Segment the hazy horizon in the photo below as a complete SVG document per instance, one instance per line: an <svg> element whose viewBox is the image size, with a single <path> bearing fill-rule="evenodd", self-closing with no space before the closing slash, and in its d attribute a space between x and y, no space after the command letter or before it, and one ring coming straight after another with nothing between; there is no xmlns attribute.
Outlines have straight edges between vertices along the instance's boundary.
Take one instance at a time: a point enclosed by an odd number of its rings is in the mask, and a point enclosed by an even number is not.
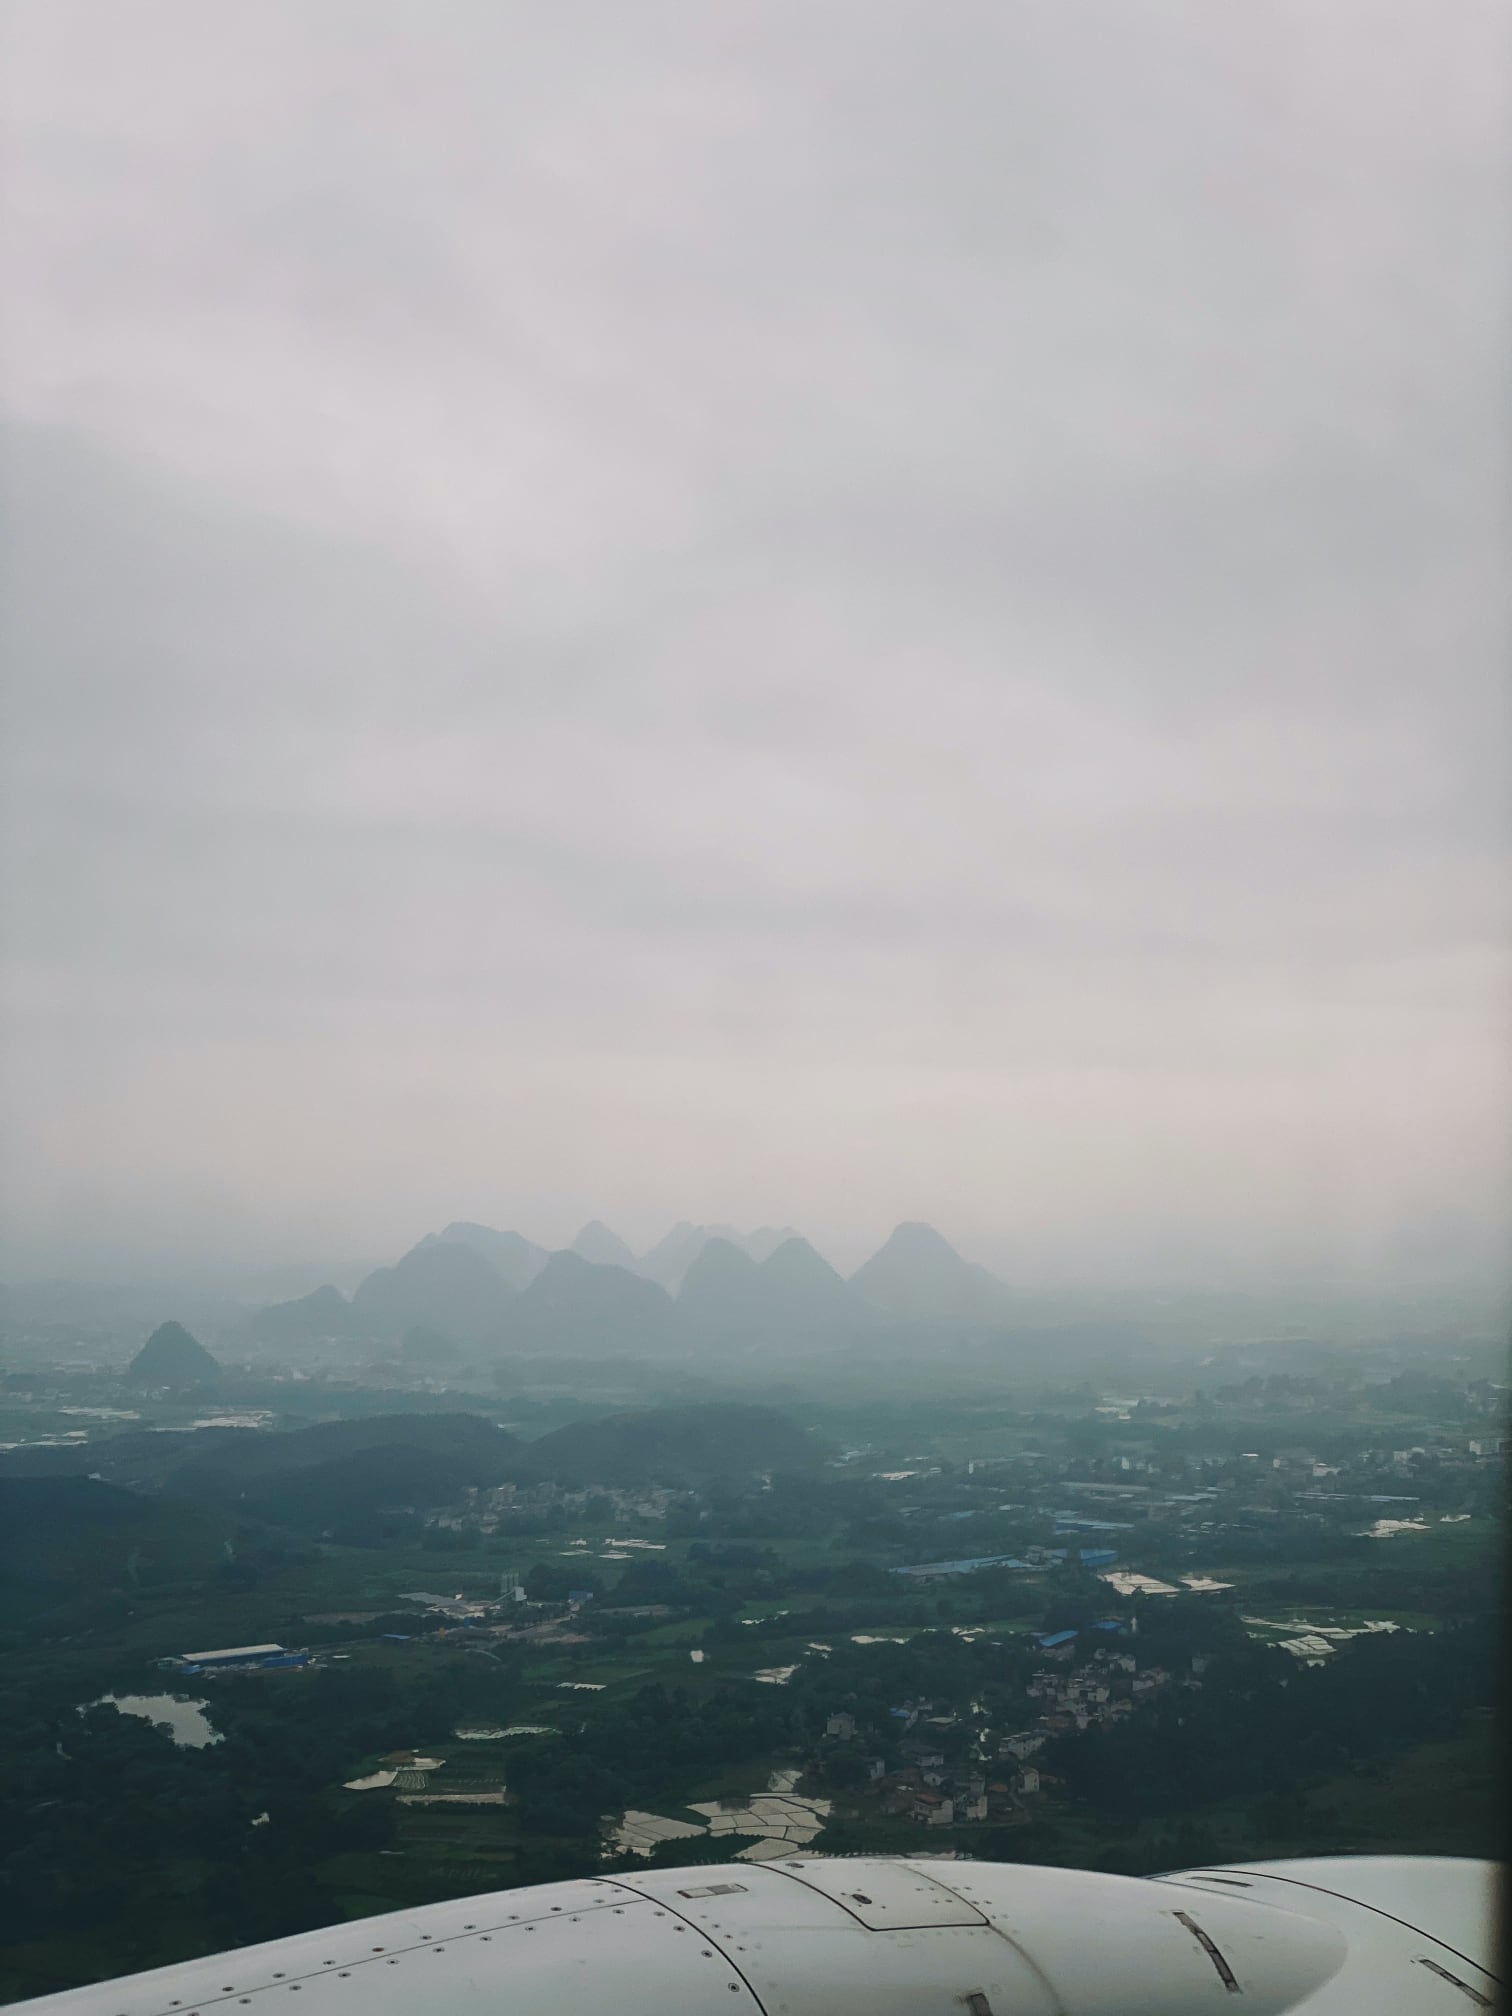
<svg viewBox="0 0 1512 2016"><path fill-rule="evenodd" d="M1349 1271L1346 1267L1275 1263L1257 1268L1208 1256L1145 1251L1120 1272L1114 1260L1099 1266L1011 1265L1009 1240L964 1246L945 1226L933 1227L962 1257L994 1274L1012 1293L1029 1298L1063 1298L1069 1304L1113 1298L1198 1298L1228 1292L1261 1305L1300 1299L1354 1304L1445 1297L1495 1317L1512 1312L1505 1272L1497 1267L1435 1266L1430 1253L1416 1269ZM98 1256L61 1270L18 1268L0 1284L22 1291L74 1287L89 1291L113 1287L170 1295L178 1291L255 1303L299 1296L321 1285L335 1285L346 1295L371 1271L392 1266L406 1251L456 1222L518 1233L546 1252L566 1251L589 1223L607 1223L641 1261L680 1222L722 1231L719 1221L687 1218L668 1222L631 1212L615 1223L598 1216L571 1225L458 1216L405 1232L391 1245L347 1252L266 1252L237 1256L212 1251L131 1253ZM883 1246L896 1227L888 1224L869 1235L852 1231L815 1235L811 1227L790 1226L846 1278ZM742 1241L761 1227L745 1223L733 1228Z"/></svg>
<svg viewBox="0 0 1512 2016"><path fill-rule="evenodd" d="M795 1226L847 1270L903 1219L923 1219L1011 1282L1505 1284L1509 1200L1506 372L1512 139L1503 9L1285 0L1220 12L1192 0L854 8L779 0L528 8L454 0L438 24L397 0L207 10L184 1L8 0L6 24L4 812L5 1094L1 1278L140 1276L378 1263L457 1217L562 1244L595 1216L642 1245L678 1218Z"/></svg>

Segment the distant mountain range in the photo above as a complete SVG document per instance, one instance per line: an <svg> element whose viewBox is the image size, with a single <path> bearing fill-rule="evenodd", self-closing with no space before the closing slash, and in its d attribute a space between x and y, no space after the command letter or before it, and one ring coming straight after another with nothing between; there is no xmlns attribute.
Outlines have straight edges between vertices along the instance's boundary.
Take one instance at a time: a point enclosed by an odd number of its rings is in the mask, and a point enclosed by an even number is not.
<svg viewBox="0 0 1512 2016"><path fill-rule="evenodd" d="M696 1225L682 1220L636 1263L640 1272L676 1294L689 1270L711 1241L724 1241L757 1262L764 1260L786 1237L797 1236L789 1229L761 1228L747 1236L726 1225Z"/></svg>
<svg viewBox="0 0 1512 2016"><path fill-rule="evenodd" d="M767 1338L848 1338L867 1326L868 1312L839 1275L808 1242L796 1236L783 1240L759 1262L726 1239L715 1237L706 1242L686 1274L677 1306L686 1333L712 1341L751 1343Z"/></svg>
<svg viewBox="0 0 1512 2016"><path fill-rule="evenodd" d="M261 1310L252 1321L256 1335L271 1344L359 1342L391 1346L420 1332L428 1342L404 1346L410 1361L446 1364L448 1342L466 1359L528 1352L588 1358L788 1345L846 1347L880 1326L970 1331L1002 1324L1008 1309L1007 1289L986 1270L963 1259L937 1231L916 1222L898 1226L880 1249L847 1282L800 1234L769 1226L744 1235L729 1227L682 1222L640 1257L608 1226L593 1220L565 1250L550 1253L514 1232L459 1221L425 1237L396 1263L368 1274L348 1301L333 1287Z"/></svg>

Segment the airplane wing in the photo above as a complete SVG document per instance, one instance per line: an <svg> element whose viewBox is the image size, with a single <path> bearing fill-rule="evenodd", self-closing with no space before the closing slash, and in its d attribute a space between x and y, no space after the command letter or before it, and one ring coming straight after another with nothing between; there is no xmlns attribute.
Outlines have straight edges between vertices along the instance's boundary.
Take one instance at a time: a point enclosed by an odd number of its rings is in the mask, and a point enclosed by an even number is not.
<svg viewBox="0 0 1512 2016"><path fill-rule="evenodd" d="M1493 2006L1493 1867L1484 1863L1402 1858L1344 1858L1203 1869L1146 1880L1010 1863L802 1856L764 1864L699 1865L504 1891L356 1921L15 2005L18 2016L576 2016L976 2016L1356 2016L1466 2016Z"/></svg>

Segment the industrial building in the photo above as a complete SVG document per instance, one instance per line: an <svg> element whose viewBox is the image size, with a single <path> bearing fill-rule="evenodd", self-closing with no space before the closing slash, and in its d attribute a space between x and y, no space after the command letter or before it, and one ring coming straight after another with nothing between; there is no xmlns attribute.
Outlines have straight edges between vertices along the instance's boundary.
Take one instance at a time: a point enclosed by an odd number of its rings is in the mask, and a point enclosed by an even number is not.
<svg viewBox="0 0 1512 2016"><path fill-rule="evenodd" d="M183 1653L176 1663L178 1670L186 1674L209 1675L219 1672L299 1668L308 1664L308 1653L302 1650L290 1652L277 1643Z"/></svg>
<svg viewBox="0 0 1512 2016"><path fill-rule="evenodd" d="M979 1557L949 1561L939 1561L893 1568L890 1572L900 1576L924 1580L969 1574L992 1568L1026 1569L1032 1565L1028 1560L1013 1556L1002 1555L991 1557Z"/></svg>

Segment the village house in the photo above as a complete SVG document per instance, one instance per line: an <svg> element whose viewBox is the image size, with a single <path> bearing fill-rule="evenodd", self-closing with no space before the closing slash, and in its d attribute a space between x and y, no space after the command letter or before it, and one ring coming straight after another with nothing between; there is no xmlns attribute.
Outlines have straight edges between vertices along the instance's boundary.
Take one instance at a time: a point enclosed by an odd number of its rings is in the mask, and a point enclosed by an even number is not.
<svg viewBox="0 0 1512 2016"><path fill-rule="evenodd" d="M945 1761L944 1752L931 1745L919 1743L906 1743L901 1746L902 1755L908 1763L922 1770L938 1769L944 1766Z"/></svg>
<svg viewBox="0 0 1512 2016"><path fill-rule="evenodd" d="M914 1794L910 1816L931 1826L947 1826L953 1824L954 1816L953 1801L941 1793L925 1789Z"/></svg>
<svg viewBox="0 0 1512 2016"><path fill-rule="evenodd" d="M1032 1731L1014 1733L1003 1739L999 1745L999 1755L1023 1759L1033 1754L1043 1747L1046 1739L1043 1733Z"/></svg>

